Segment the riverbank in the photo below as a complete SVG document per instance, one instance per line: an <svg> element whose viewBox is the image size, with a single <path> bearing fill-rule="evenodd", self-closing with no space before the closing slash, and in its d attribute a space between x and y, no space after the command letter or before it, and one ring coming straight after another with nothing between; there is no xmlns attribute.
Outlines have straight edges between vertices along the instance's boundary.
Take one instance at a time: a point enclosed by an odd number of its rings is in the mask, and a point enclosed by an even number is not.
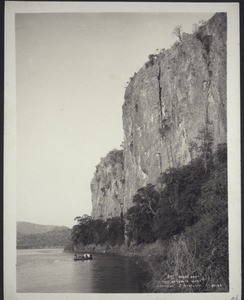
<svg viewBox="0 0 244 300"><path fill-rule="evenodd" d="M150 292L161 292L161 288L160 290L156 283L155 285L155 280L158 276L157 264L162 261L164 257L165 247L161 242L157 241L157 242L150 244L143 244L137 245L133 244L128 247L124 244L118 246L100 245L90 244L85 246L81 245L77 246L73 249L73 252L78 253L89 252L100 253L113 254L123 256L131 257L136 264L145 271L148 275L149 280L146 288ZM70 251L69 249L64 251Z"/></svg>
<svg viewBox="0 0 244 300"><path fill-rule="evenodd" d="M213 292L228 292L228 283L222 278L215 276L214 269L206 269L204 263L196 255L196 250L194 247L196 241L191 231L186 234L181 234L170 239L164 242L159 241L149 244L142 244L138 245L132 244L128 247L124 244L119 246L99 245L92 244L85 246L80 245L74 248L72 252L88 252L114 254L118 255L131 257L135 263L145 271L147 272L149 279L146 288L148 292L157 293L166 293ZM205 255L205 260L209 260L208 256Z"/></svg>

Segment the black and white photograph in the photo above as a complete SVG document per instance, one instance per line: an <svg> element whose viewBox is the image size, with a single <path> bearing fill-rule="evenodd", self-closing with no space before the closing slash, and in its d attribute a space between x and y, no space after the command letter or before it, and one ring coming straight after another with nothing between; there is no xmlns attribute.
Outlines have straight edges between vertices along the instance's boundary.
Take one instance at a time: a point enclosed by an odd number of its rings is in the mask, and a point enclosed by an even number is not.
<svg viewBox="0 0 244 300"><path fill-rule="evenodd" d="M4 211L5 291L6 300L23 299L74 299L110 296L161 299L197 299L241 299L240 242L240 184L239 65L238 4L188 3L184 4L162 3L88 3L8 2L5 8L6 40L5 69L5 179Z"/></svg>

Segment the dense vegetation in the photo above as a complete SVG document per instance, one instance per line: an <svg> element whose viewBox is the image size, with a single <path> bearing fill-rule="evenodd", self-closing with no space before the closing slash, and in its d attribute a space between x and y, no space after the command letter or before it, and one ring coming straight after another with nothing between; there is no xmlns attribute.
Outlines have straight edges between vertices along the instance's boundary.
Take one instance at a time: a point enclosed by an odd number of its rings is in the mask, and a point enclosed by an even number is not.
<svg viewBox="0 0 244 300"><path fill-rule="evenodd" d="M198 155L187 165L169 169L159 177L156 185L149 184L139 189L133 198L133 205L127 212L125 217L128 240L128 246L138 246L161 242L163 249L160 254L152 256L150 262L154 279L151 283L152 290L161 292L172 291L170 287L163 284L169 274L173 276L174 292L181 291L197 292L208 291L228 291L229 270L228 265L228 223L227 190L227 151L226 144L219 145L216 152L212 154L212 136L205 133L197 147ZM113 218L106 221L100 219L95 220L86 215L77 219L78 225L74 226L72 234L72 241L74 245L81 244L85 245L92 244L120 245L124 243L124 218ZM197 284L182 287L177 282L178 276L189 276L186 278L195 278Z"/></svg>
<svg viewBox="0 0 244 300"><path fill-rule="evenodd" d="M158 266L160 270L164 270L163 274L173 274L177 276L197 276L202 278L200 284L188 288L188 290L201 291L228 290L228 221L227 198L227 156L226 145L219 145L218 150L213 154L203 155L195 159L188 165L169 170L159 178L157 186L149 185L138 190L133 200L134 206L129 209L127 215L129 222L127 230L130 238L128 242L133 241L138 245L142 243L151 243L157 240L163 241L165 246L165 252L154 266ZM162 277L159 276L158 281L162 281Z"/></svg>
<svg viewBox="0 0 244 300"><path fill-rule="evenodd" d="M94 244L96 245L101 244L105 244L113 246L117 245L121 245L124 241L124 222L122 218L117 217L106 220L98 219L92 219L89 215L84 215L84 216L76 218L78 224L73 227L72 236L72 243L75 245L83 244L82 245Z"/></svg>

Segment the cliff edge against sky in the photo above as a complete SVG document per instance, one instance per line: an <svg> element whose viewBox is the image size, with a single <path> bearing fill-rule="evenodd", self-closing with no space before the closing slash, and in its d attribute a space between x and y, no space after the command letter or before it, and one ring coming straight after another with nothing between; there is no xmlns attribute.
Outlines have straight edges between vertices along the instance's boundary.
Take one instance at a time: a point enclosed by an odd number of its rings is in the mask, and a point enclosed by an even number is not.
<svg viewBox="0 0 244 300"><path fill-rule="evenodd" d="M226 93L226 40L227 22L225 13L217 13L204 25L192 34L183 33L180 40L167 50L162 49L158 54L149 55L149 60L131 79L126 89L124 98L123 111L124 149L110 152L107 157L102 159L97 168L91 183L92 199L92 217L104 219L120 215L121 211L126 212L128 208L132 206L132 200L133 196L139 188L149 183L155 183L160 174L170 168L186 164L194 158L202 138L206 132L210 133L213 141L212 148L216 150L218 143L225 143L227 138Z"/></svg>

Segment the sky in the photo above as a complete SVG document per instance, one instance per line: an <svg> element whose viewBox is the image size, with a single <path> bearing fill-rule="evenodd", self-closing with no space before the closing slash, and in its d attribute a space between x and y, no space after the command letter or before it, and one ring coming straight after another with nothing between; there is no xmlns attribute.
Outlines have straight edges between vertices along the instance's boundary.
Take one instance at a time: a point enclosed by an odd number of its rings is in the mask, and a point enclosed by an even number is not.
<svg viewBox="0 0 244 300"><path fill-rule="evenodd" d="M193 24L202 19L207 20L215 13L196 14L132 13L53 13L25 14L16 14L16 81L17 103L17 220L41 224L73 226L75 217L91 213L91 202L90 183L97 164L111 150L115 148L119 149L123 138L122 107L126 83L133 74L139 70L148 59L148 55L154 53L156 49L168 48L178 39L171 34L175 26L181 24L184 32L192 33Z"/></svg>

